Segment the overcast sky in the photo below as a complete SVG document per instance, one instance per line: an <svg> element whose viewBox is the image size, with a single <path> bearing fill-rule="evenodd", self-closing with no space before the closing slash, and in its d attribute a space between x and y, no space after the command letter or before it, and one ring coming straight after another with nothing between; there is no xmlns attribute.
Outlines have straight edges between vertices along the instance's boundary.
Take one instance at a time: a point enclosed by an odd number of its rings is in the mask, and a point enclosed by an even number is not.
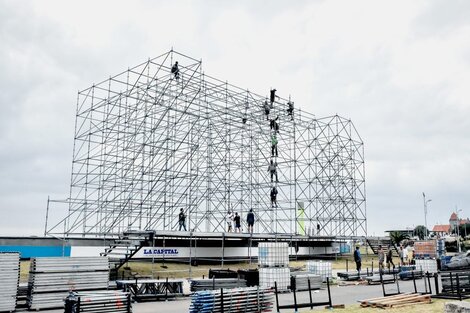
<svg viewBox="0 0 470 313"><path fill-rule="evenodd" d="M433 201L429 203L428 225L446 223L454 208L462 209L461 216L470 216L470 1L461 0L419 1L255 1L16 1L0 1L0 235L41 235L43 231L47 198L65 199L69 190L77 91L172 49L203 60L204 72L260 94L266 94L271 86L276 87L280 95L286 98L291 94L297 106L320 117L336 114L352 119L365 144L368 227L370 235L382 235L385 229L409 227L424 223L422 191Z"/></svg>

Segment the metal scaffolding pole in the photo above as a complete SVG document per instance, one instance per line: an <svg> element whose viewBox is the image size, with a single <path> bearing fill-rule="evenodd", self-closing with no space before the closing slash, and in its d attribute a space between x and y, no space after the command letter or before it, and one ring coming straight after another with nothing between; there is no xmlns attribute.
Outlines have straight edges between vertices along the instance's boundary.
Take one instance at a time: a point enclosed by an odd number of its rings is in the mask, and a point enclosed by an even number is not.
<svg viewBox="0 0 470 313"><path fill-rule="evenodd" d="M242 229L247 229L245 222L249 210L253 209L256 217L255 231L262 233L302 233L309 234L319 226L323 235L355 236L366 234L365 178L364 169L364 145L352 122L337 115L320 118L295 108L292 117L287 110L290 99L280 97L276 99L269 113L269 119L279 118L277 169L280 182L272 184L267 170L271 157L271 129L264 110L265 95L260 95L206 75L202 70L202 62L172 50L77 93L78 94L71 181L69 198L62 201L68 205L68 211L53 223L49 222L46 229L48 234L96 236L108 236L131 230L177 230L179 209L183 208L190 231L201 232L225 231L227 210L232 210L241 215ZM278 190L278 205L272 209L269 195L274 184ZM178 77L170 70L177 60L179 67ZM299 202L303 207L299 214Z"/></svg>

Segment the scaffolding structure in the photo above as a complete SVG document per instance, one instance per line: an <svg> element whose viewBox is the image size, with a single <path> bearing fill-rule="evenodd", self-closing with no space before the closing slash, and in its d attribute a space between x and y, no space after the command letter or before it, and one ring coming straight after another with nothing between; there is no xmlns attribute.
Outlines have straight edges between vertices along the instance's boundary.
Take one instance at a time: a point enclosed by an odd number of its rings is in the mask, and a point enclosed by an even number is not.
<svg viewBox="0 0 470 313"><path fill-rule="evenodd" d="M59 222L45 229L47 234L98 236L110 236L131 230L178 230L178 216L181 208L185 211L188 230L202 232L227 231L227 211L237 212L241 216L242 229L246 231L246 216L251 208L255 215L254 231L261 233L285 233L307 235L354 236L367 234L366 217L364 161L364 145L352 122L339 116L320 118L296 108L292 112L288 111L290 99L276 97L272 107L268 98L206 75L203 71L201 61L171 50L78 93L70 194L66 200L67 212ZM272 135L277 133L270 125L275 118L279 128L277 135L279 156L272 156ZM271 160L277 163L278 182L272 180L267 168ZM271 204L270 193L273 187L278 188L277 203ZM176 74L171 68L177 60L179 66ZM269 116L265 111L265 100L269 105Z"/></svg>

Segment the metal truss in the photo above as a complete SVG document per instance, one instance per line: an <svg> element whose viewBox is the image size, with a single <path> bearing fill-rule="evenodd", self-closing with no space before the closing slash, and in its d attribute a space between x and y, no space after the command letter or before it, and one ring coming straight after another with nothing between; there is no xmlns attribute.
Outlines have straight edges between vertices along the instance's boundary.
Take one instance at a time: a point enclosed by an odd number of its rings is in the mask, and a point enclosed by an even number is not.
<svg viewBox="0 0 470 313"><path fill-rule="evenodd" d="M254 231L261 233L292 233L310 235L355 236L367 233L366 216L364 162L364 145L352 122L338 115L320 119L295 107L292 117L287 111L289 100L277 97L269 114L269 120L279 116L278 157L271 157L271 136L273 132L264 110L264 103L268 98L206 75L201 68L202 62L172 50L82 91L78 95L70 194L66 201L68 211L64 219L46 230L47 234L82 235L111 235L131 230L177 230L179 210L183 208L187 216L187 228L197 232L225 231L227 210L234 211L241 215L244 230L247 212L252 208L256 217ZM271 183L268 167L271 158L278 163L279 182ZM269 194L274 185L278 190L278 206L272 207ZM176 60L179 64L179 79L170 70Z"/></svg>

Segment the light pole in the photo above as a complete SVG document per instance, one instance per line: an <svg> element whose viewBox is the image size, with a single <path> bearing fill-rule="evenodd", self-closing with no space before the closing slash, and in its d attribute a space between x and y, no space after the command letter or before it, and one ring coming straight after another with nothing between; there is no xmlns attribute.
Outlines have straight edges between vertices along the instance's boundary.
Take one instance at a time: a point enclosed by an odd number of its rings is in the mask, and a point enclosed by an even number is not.
<svg viewBox="0 0 470 313"><path fill-rule="evenodd" d="M427 220L427 204L433 200L431 199L426 200L426 196L424 192L422 193L423 195L424 210L425 222L425 236L426 240L428 237Z"/></svg>
<svg viewBox="0 0 470 313"><path fill-rule="evenodd" d="M463 210L461 209L457 209L457 205L456 207L457 223L457 240L458 250L459 254L461 252L460 239L460 233L459 231L460 225L459 212Z"/></svg>

